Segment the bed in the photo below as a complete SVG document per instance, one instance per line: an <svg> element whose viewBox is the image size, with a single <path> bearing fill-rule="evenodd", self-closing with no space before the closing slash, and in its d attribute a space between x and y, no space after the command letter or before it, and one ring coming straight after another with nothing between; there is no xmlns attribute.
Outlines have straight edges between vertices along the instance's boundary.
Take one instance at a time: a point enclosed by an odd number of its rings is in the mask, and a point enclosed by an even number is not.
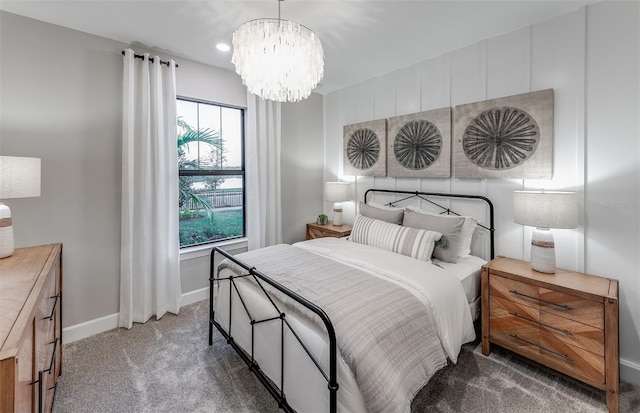
<svg viewBox="0 0 640 413"><path fill-rule="evenodd" d="M303 412L408 412L413 398L435 372L450 362L455 363L462 345L475 339L473 323L479 312L479 275L481 266L493 257L493 204L483 196L382 190L368 190L360 207L349 239L321 238L288 245L273 246L233 256L216 247L211 255L209 345L216 327L285 410ZM452 203L467 212L471 207L481 219L454 212ZM475 223L465 237L461 228L471 222ZM217 265L216 253L226 259ZM372 200L375 195L385 203L377 203ZM476 202L483 206L478 213Z"/></svg>

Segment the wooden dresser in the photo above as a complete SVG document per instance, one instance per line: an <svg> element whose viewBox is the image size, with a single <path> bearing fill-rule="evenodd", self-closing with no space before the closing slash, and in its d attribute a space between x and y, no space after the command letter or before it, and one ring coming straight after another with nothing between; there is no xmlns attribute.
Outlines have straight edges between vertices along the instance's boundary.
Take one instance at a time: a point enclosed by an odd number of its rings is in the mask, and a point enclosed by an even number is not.
<svg viewBox="0 0 640 413"><path fill-rule="evenodd" d="M62 304L62 244L51 244L40 246L16 249L12 256L0 260L0 413L23 412L51 412L57 380L61 372L62 338L61 308Z"/></svg>
<svg viewBox="0 0 640 413"><path fill-rule="evenodd" d="M532 270L528 262L498 256L482 268L482 349L484 355L489 355L492 342L600 389L606 391L608 412L618 412L619 389L618 281L614 280L560 269L554 274L546 274Z"/></svg>
<svg viewBox="0 0 640 413"><path fill-rule="evenodd" d="M313 223L308 223L306 226L306 240L325 237L331 237L340 238L345 237L350 235L352 228L352 226L348 224L344 224L339 226L333 225L330 221L328 224L324 225Z"/></svg>

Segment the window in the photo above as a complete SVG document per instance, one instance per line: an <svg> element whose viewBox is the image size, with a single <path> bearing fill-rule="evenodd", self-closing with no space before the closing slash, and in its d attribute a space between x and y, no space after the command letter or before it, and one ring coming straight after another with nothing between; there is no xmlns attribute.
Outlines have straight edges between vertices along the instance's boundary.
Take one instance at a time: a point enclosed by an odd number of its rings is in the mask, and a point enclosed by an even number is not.
<svg viewBox="0 0 640 413"><path fill-rule="evenodd" d="M244 109L184 98L177 98L178 129L177 144L178 148L179 188L179 235L181 248L244 236L245 232Z"/></svg>

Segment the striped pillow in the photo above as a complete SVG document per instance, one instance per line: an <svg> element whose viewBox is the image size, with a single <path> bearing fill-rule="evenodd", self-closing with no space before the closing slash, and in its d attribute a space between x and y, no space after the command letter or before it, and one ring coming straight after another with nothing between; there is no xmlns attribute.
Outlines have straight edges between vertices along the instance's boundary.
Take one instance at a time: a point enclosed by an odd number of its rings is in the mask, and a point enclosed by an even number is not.
<svg viewBox="0 0 640 413"><path fill-rule="evenodd" d="M434 231L406 227L367 217L358 214L355 219L349 240L358 243L365 244L429 262L431 259L435 244L441 238L442 234Z"/></svg>

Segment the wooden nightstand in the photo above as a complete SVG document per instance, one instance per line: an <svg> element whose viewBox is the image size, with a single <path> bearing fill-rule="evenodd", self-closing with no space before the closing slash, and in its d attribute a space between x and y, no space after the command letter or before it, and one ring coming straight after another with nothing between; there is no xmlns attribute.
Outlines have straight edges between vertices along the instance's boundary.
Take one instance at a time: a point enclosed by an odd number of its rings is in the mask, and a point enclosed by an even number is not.
<svg viewBox="0 0 640 413"><path fill-rule="evenodd" d="M340 226L335 226L330 222L326 225L321 225L314 223L308 223L306 226L306 240L324 237L331 237L340 238L345 237L350 235L352 228L352 226L348 224L344 224Z"/></svg>
<svg viewBox="0 0 640 413"><path fill-rule="evenodd" d="M555 275L533 271L528 262L502 257L498 257L482 267L482 350L484 355L490 355L490 345L494 343L600 389L605 391L608 410L613 413L619 411L619 360L618 281L557 268Z"/></svg>

